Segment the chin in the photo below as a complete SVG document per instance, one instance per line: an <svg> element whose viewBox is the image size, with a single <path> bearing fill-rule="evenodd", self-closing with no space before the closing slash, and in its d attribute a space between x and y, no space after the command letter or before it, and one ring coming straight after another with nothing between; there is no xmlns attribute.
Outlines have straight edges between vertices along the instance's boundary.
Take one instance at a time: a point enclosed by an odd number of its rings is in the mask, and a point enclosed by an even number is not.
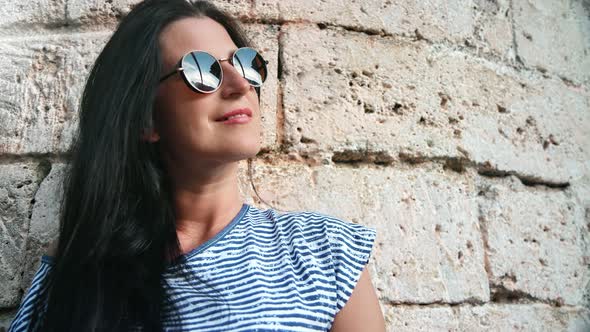
<svg viewBox="0 0 590 332"><path fill-rule="evenodd" d="M260 152L261 148L260 144L253 144L255 145L243 146L239 146L241 147L239 150L237 149L230 152L229 151L226 153L232 155L234 160L238 161L239 160L244 160L250 158L254 158Z"/></svg>
<svg viewBox="0 0 590 332"><path fill-rule="evenodd" d="M249 151L244 159L250 158L254 158L260 152L261 148L261 146L260 145L256 145L256 147L254 147Z"/></svg>

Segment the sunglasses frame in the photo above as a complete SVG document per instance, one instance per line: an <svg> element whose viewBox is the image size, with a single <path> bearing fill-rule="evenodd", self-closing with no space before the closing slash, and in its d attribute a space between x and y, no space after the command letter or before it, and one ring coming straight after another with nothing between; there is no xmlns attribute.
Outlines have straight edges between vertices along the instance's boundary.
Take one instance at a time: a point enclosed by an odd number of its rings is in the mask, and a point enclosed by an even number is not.
<svg viewBox="0 0 590 332"><path fill-rule="evenodd" d="M171 72L165 75L160 79L160 83L175 74L180 73L186 85L192 90L198 93L203 93L207 94L216 92L220 87L223 82L224 75L223 74L223 68L220 72L220 79L219 83L216 88L210 91L202 91L192 85L184 72L182 65L184 58L188 56L194 52L200 52L205 53L210 56L218 62L221 69L221 62L225 61L229 61L232 65L233 68L239 72L238 70L233 62L233 58L236 56L237 52L243 49L250 49L256 52L263 60L263 66L267 76L268 74L268 70L266 65L270 62L262 57L262 54L255 49L250 47L240 47L234 51L230 57L226 58L218 59L208 52L201 50L194 50L190 51L183 55L177 64L176 68ZM250 85L254 87L261 87L266 78L258 85L251 84L249 80L247 80Z"/></svg>

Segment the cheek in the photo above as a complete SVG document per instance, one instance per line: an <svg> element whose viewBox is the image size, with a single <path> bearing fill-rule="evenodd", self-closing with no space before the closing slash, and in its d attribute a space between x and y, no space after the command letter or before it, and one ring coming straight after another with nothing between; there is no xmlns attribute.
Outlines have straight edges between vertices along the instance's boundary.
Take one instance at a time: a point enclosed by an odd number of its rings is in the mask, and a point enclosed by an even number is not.
<svg viewBox="0 0 590 332"><path fill-rule="evenodd" d="M177 130L181 115L178 111L179 109L174 99L170 97L170 94L163 94L157 98L154 107L154 121L156 130L157 130L162 138L166 140L174 140L175 133Z"/></svg>
<svg viewBox="0 0 590 332"><path fill-rule="evenodd" d="M166 111L169 109L168 102L164 96L158 95L154 103L153 114L153 118L156 129L160 131L164 130L164 124L167 123L168 112Z"/></svg>
<svg viewBox="0 0 590 332"><path fill-rule="evenodd" d="M196 135L209 135L209 114L207 110L211 107L205 100L182 100L169 95L158 100L155 107L155 114L154 119L156 123L156 127L162 137L168 141L175 142L194 140Z"/></svg>

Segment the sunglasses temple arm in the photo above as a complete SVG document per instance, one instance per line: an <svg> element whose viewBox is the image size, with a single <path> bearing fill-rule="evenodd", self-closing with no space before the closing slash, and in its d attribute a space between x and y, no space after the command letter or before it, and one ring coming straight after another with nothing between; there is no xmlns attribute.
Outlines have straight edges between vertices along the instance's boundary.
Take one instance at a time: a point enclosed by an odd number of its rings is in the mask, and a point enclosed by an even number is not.
<svg viewBox="0 0 590 332"><path fill-rule="evenodd" d="M178 68L168 74L161 78L160 81L161 82L173 75L177 73L178 71L182 71L180 70L182 69Z"/></svg>

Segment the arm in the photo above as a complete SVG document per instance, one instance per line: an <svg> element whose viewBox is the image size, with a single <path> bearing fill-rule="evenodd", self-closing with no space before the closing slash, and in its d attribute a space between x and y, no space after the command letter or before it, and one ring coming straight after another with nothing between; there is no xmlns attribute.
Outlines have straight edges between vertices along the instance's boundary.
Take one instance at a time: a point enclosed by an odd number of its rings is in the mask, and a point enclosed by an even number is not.
<svg viewBox="0 0 590 332"><path fill-rule="evenodd" d="M365 266L359 280L346 304L338 313L335 318L330 332L356 332L354 331L380 332L385 331L385 324L384 319L375 290L374 290L368 270Z"/></svg>

